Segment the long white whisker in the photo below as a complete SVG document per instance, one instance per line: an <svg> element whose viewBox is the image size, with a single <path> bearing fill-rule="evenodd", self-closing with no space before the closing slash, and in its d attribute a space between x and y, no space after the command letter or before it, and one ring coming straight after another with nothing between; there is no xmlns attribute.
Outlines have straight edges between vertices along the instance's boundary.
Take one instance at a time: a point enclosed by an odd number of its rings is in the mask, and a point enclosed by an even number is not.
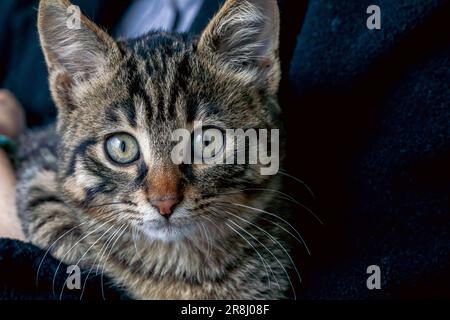
<svg viewBox="0 0 450 320"><path fill-rule="evenodd" d="M126 228L126 224L123 224L123 226L122 224L111 238L111 242L110 240L108 244L107 243L105 248L101 254L100 258L98 264L97 262L96 274L99 274L100 264L102 260L104 255L108 250L109 246L117 235L122 231L122 229Z"/></svg>
<svg viewBox="0 0 450 320"><path fill-rule="evenodd" d="M299 206L310 214L321 224L324 225L324 223L318 216L315 212L288 194L278 190L273 189L261 188L249 188L247 189L242 189L238 191L222 193L220 194L215 194L221 196L226 195L230 195L237 194L241 193L245 191L258 191L271 192L283 196L279 198L286 200Z"/></svg>
<svg viewBox="0 0 450 320"><path fill-rule="evenodd" d="M73 249L82 241L95 232L106 224L114 220L115 217L112 217L112 218L108 220L99 226L94 230L90 232L77 241L64 255L60 260L60 261L53 277L52 283L52 287L53 295L55 295L55 284L57 273L58 271L61 266L62 262L64 259L70 252Z"/></svg>
<svg viewBox="0 0 450 320"><path fill-rule="evenodd" d="M227 223L224 224L227 226L242 238L246 243L252 247L255 252L256 252L264 266L266 271L268 282L269 289L271 287L271 283L270 279L269 270L273 277L277 282L278 286L280 287L277 279L272 269L267 261L251 243L247 238L246 238L239 232L230 225Z"/></svg>
<svg viewBox="0 0 450 320"><path fill-rule="evenodd" d="M304 239L300 234L297 230L297 232L299 235L299 237L298 237L291 232L290 231L274 221L271 220L263 217L260 217L260 219L267 221L274 225L278 227L289 234L291 236L300 244L304 247L307 252L307 254L311 256L311 252L309 248L309 247ZM224 207L228 210L232 210L232 208L230 207ZM231 203L224 202L224 203L231 204Z"/></svg>
<svg viewBox="0 0 450 320"><path fill-rule="evenodd" d="M137 225L132 225L132 227L131 231L133 244L136 252L136 255L141 262L143 267L145 263L144 262L142 259L141 254L139 252L136 241L136 238L138 230L136 226Z"/></svg>
<svg viewBox="0 0 450 320"><path fill-rule="evenodd" d="M309 208L300 202L295 199L291 196L281 191L274 190L268 189L258 188L260 189L246 189L249 190L256 190L267 191L271 191L275 193L278 193L285 196L286 197L288 197L288 200L297 205L301 207L314 217L320 224L324 225L323 221Z"/></svg>
<svg viewBox="0 0 450 320"><path fill-rule="evenodd" d="M205 259L205 261L207 261L209 260L212 248L212 244L210 238L209 238L207 229L204 224L205 223L200 222L200 224L202 227L204 231L208 248L207 255Z"/></svg>
<svg viewBox="0 0 450 320"><path fill-rule="evenodd" d="M80 258L75 265L76 266L80 265L79 264L91 249L107 234L114 226L113 224L112 226L107 229L96 241L92 244ZM68 278L67 278L64 283L59 297L59 300L62 300L62 296L67 283Z"/></svg>
<svg viewBox="0 0 450 320"><path fill-rule="evenodd" d="M97 262L101 256L100 256L105 249L106 251L107 246L112 240L116 234L117 234L120 229L121 228L116 228L118 229L114 230L103 245L91 267L87 275L83 285L82 291L80 296L80 300L82 300L87 282L90 275Z"/></svg>
<svg viewBox="0 0 450 320"><path fill-rule="evenodd" d="M296 235L300 238L307 249L307 250L310 255L310 252L306 244L306 243L300 233L286 220L273 213L260 209L249 206L243 205L244 204L232 203L230 201L230 204L241 207L253 210L259 212L267 214L276 218L285 223L290 227L291 227L294 232L295 230Z"/></svg>
<svg viewBox="0 0 450 320"><path fill-rule="evenodd" d="M106 263L114 247L118 240L119 240L126 230L127 229L126 226L125 227L117 237L113 244L111 246L104 262L103 265L101 273L101 280L102 296L103 300L107 300L105 299L104 290L104 273L106 265Z"/></svg>
<svg viewBox="0 0 450 320"><path fill-rule="evenodd" d="M71 232L80 227L88 222L89 218L86 218L85 221L70 229L64 233L59 237L49 246L39 264L36 275L36 287L38 287L39 273L43 263L46 257L55 244L66 236Z"/></svg>
<svg viewBox="0 0 450 320"><path fill-rule="evenodd" d="M268 232L264 230L264 229L253 223L244 218L238 216L230 212L226 211L229 214L255 227L264 233L275 243L283 250L290 260L299 278L299 281L302 282L302 279L299 271L290 254L280 242Z"/></svg>
<svg viewBox="0 0 450 320"><path fill-rule="evenodd" d="M231 220L228 220L231 222L251 237L266 249L276 260L283 270L290 284L293 291L294 299L294 300L298 299L296 298L296 294L294 286L290 278L289 274L284 266L278 258L272 251L268 249L266 245L265 245L249 232L243 228L238 225L238 224Z"/></svg>
<svg viewBox="0 0 450 320"><path fill-rule="evenodd" d="M298 182L304 186L314 199L316 198L316 197L311 188L302 180L290 174L283 170L279 170L278 173L285 176L290 178Z"/></svg>

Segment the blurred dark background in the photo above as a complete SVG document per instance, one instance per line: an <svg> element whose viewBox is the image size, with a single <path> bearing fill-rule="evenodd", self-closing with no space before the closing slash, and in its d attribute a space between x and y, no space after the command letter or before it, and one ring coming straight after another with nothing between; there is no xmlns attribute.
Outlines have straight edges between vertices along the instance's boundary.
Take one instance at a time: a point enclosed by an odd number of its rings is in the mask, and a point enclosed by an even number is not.
<svg viewBox="0 0 450 320"><path fill-rule="evenodd" d="M450 18L449 0L394 0L328 1L322 0L298 1L280 0L282 22L281 35L281 52L283 76L280 98L288 143L285 171L304 182L314 191L315 198L295 179L285 178L284 191L314 211L325 223L321 224L301 206L293 206L293 220L311 249L311 257L298 245L295 251L297 264L302 274L303 282L297 289L298 298L317 299L417 298L450 298L450 44L448 22ZM7 1L0 2L0 87L10 89L26 107L29 126L37 126L53 121L56 114L48 92L46 67L38 43L35 25L37 1ZM122 14L132 1L75 1L89 17L113 33ZM190 31L199 33L220 5L220 1L206 0ZM381 269L382 290L368 290L366 285L368 265L378 265ZM367 30L367 7L373 3L381 8L381 30Z"/></svg>

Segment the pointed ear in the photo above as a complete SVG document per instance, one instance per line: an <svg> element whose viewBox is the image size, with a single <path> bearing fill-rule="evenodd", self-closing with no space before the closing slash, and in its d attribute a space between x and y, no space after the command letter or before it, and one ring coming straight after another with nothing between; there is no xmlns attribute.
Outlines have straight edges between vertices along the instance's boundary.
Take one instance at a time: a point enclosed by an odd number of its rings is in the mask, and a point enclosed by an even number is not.
<svg viewBox="0 0 450 320"><path fill-rule="evenodd" d="M219 62L233 68L240 72L247 72L246 76L251 76L260 83L264 83L276 91L280 78L280 69L278 53L279 45L279 32L280 24L279 11L276 0L228 0L217 15L213 19L200 37L199 50L212 53L217 57Z"/></svg>
<svg viewBox="0 0 450 320"><path fill-rule="evenodd" d="M38 28L41 43L50 73L58 73L58 77L67 85L75 84L83 81L90 80L93 76L98 74L101 70L114 56L118 56L120 52L117 45L114 40L82 14L68 0L41 0L39 5Z"/></svg>

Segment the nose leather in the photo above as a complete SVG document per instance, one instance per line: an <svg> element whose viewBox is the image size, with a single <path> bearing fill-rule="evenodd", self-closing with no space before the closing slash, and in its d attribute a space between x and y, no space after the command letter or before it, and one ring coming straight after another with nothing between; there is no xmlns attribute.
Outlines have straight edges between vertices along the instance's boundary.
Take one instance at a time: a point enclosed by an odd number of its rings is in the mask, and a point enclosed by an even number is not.
<svg viewBox="0 0 450 320"><path fill-rule="evenodd" d="M168 218L173 212L174 207L179 203L179 201L177 197L171 197L167 198L154 200L151 200L150 203L159 210L160 214L165 217Z"/></svg>
<svg viewBox="0 0 450 320"><path fill-rule="evenodd" d="M182 198L180 186L180 172L177 166L167 164L162 166L155 166L151 168L150 173L147 177L147 198L150 204L159 210L159 213L163 216L167 218L173 213L175 206L181 202Z"/></svg>

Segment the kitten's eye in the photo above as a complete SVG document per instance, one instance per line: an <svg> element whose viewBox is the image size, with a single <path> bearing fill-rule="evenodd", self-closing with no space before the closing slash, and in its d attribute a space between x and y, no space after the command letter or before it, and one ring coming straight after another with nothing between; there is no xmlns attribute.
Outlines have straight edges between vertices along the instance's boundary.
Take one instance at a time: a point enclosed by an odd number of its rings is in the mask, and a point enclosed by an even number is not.
<svg viewBox="0 0 450 320"><path fill-rule="evenodd" d="M122 133L124 134L117 134L110 137L106 140L105 148L108 155L114 162L124 165L129 164L137 160L140 154L139 150L139 146L135 138L128 134Z"/></svg>
<svg viewBox="0 0 450 320"><path fill-rule="evenodd" d="M204 128L200 131L195 131L193 137L192 144L194 156L197 159L202 160L210 160L219 155L223 151L225 143L223 133L220 129L209 127L211 128Z"/></svg>

